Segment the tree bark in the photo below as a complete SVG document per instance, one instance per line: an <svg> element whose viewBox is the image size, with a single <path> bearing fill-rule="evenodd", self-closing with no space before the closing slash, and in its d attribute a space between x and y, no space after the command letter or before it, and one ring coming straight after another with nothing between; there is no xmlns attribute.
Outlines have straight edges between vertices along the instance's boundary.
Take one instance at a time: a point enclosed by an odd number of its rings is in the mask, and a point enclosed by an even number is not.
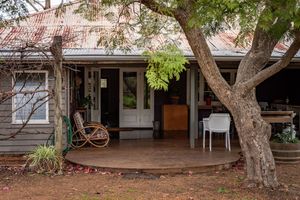
<svg viewBox="0 0 300 200"><path fill-rule="evenodd" d="M62 89L62 37L60 36L55 36L53 40L53 43L50 49L54 58L54 72L55 80L54 97L55 115L54 119L55 133L55 148L59 157L62 157L62 145L63 147L62 140Z"/></svg>
<svg viewBox="0 0 300 200"><path fill-rule="evenodd" d="M220 100L229 110L233 117L238 134L243 154L245 156L247 175L249 186L262 186L274 188L279 185L277 179L274 159L269 144L269 139L271 135L271 126L261 118L261 111L256 99L255 93L255 89L253 89L246 94L244 93L245 89L240 84L240 82L232 87L228 85L221 75L219 70L215 62L200 28L190 28L187 26L189 17L186 10L177 13L175 16L177 20L180 24L185 34L202 72L210 87ZM249 54L238 68L243 68L242 77L240 75L240 80L247 80L257 73L257 70L253 69L257 64L251 66L249 63L259 63L260 61L254 59L260 59L271 54L267 53L258 57ZM247 63L247 68L242 65ZM263 60L261 64L266 63ZM259 52L254 53L259 54Z"/></svg>
<svg viewBox="0 0 300 200"><path fill-rule="evenodd" d="M229 108L232 114L239 137L241 147L245 160L247 176L247 180L250 186L262 186L266 187L275 188L279 185L276 174L275 164L271 150L269 145L269 141L271 134L271 125L262 119L261 115L261 111L254 94L254 92L246 97L242 97L239 92L235 92L233 96L233 101L238 103L233 106Z"/></svg>
<svg viewBox="0 0 300 200"><path fill-rule="evenodd" d="M47 10L45 9L50 9L51 7L51 0L45 0L45 4L44 9Z"/></svg>
<svg viewBox="0 0 300 200"><path fill-rule="evenodd" d="M228 109L232 115L239 135L240 143L246 161L247 179L251 184L249 185L255 185L275 188L279 185L276 174L274 159L269 145L269 141L271 134L271 125L263 120L261 116L261 111L256 99L255 88L258 84L287 66L300 47L300 33L295 33L296 39L283 57L279 61L268 68L264 69L269 60L275 46L280 38L274 37L269 33L257 26L255 32L251 48L239 65L235 84L231 86L224 80L212 55L202 31L201 27L189 27L188 22L191 16L194 1L188 0L182 1L178 7L173 9L166 8L166 5L162 5L153 0L143 0L140 2L153 11L166 16L174 17L179 23L186 37L198 63L201 71L208 84L219 99ZM281 30L281 36L289 29L289 23L285 23L286 28ZM285 19L278 19L275 24L285 22ZM277 28L273 23L273 28Z"/></svg>

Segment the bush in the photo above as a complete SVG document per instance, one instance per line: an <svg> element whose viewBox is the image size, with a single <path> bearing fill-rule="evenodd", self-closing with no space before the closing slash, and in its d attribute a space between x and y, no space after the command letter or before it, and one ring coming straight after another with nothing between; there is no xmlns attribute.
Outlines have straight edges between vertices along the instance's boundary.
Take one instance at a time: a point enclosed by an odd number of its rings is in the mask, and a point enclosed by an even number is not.
<svg viewBox="0 0 300 200"><path fill-rule="evenodd" d="M38 173L55 173L61 170L61 166L60 161L63 159L58 156L54 147L55 146L48 146L43 145L36 147L33 152L28 155L27 163L29 164L30 169Z"/></svg>
<svg viewBox="0 0 300 200"><path fill-rule="evenodd" d="M279 143L298 143L299 141L297 137L294 135L296 135L296 131L294 129L294 125L292 128L290 127L285 128L282 132L283 133L278 133L276 134L274 140L272 141Z"/></svg>

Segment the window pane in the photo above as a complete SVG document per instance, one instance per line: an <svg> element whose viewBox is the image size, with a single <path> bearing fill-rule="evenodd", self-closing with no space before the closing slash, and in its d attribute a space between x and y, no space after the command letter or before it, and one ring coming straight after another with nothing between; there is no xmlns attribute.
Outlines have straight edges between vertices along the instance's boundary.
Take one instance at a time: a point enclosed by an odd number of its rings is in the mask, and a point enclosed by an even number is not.
<svg viewBox="0 0 300 200"><path fill-rule="evenodd" d="M137 107L137 73L135 72L123 72L123 108L126 109L136 109Z"/></svg>
<svg viewBox="0 0 300 200"><path fill-rule="evenodd" d="M46 99L47 94L46 87L46 73L16 73L15 81L15 89L16 95L14 100L15 106L15 111L16 120L26 121L29 116L31 120L47 120L46 111Z"/></svg>
<svg viewBox="0 0 300 200"><path fill-rule="evenodd" d="M22 87L26 86L27 88L31 89L40 88L45 89L45 79L46 74L44 73L16 73L16 88L19 89L24 89ZM21 90L23 91L25 90Z"/></svg>
<svg viewBox="0 0 300 200"><path fill-rule="evenodd" d="M145 75L145 72L144 74L144 109L150 109L150 87L147 81L147 79Z"/></svg>

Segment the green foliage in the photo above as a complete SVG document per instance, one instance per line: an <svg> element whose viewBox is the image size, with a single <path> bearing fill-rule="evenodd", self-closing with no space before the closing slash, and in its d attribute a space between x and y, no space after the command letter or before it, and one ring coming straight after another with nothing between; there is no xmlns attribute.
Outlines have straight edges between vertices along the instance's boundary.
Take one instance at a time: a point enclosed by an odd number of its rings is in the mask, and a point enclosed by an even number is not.
<svg viewBox="0 0 300 200"><path fill-rule="evenodd" d="M194 3L193 7L193 11L189 22L189 26L192 27L196 26L198 27L202 27L204 31L207 35L212 35L220 31L234 27L238 25L243 29L252 30L259 14L260 10L260 5L262 1L250 0L199 0Z"/></svg>
<svg viewBox="0 0 300 200"><path fill-rule="evenodd" d="M213 35L226 29L234 29L239 30L239 34L236 40L237 43L242 45L248 42L244 40L250 40L256 27L258 27L265 31L269 31L270 35L278 39L282 38L285 33L300 28L300 5L298 0L196 0L192 6L193 10L189 22L189 27L201 27L206 35Z"/></svg>
<svg viewBox="0 0 300 200"><path fill-rule="evenodd" d="M277 133L275 136L275 137L273 141L279 143L297 143L299 142L298 138L293 135L293 130L289 129L286 129L281 132L283 133Z"/></svg>
<svg viewBox="0 0 300 200"><path fill-rule="evenodd" d="M154 51L155 52L148 51L144 52L144 56L148 57L147 58L148 64L146 75L148 82L150 87L157 90L162 89L167 91L169 83L171 79L176 78L176 80L179 80L181 71L182 73L185 69L185 65L189 62L183 55L181 50L179 50L176 46L172 45L166 45L162 50Z"/></svg>
<svg viewBox="0 0 300 200"><path fill-rule="evenodd" d="M136 97L132 95L125 95L127 96L123 96L123 106L126 108L136 108Z"/></svg>
<svg viewBox="0 0 300 200"><path fill-rule="evenodd" d="M34 151L28 155L27 163L29 163L30 168L34 170L35 172L40 173L54 173L61 169L60 162L60 158L57 154L55 149L54 146L47 146L41 145L34 149Z"/></svg>
<svg viewBox="0 0 300 200"><path fill-rule="evenodd" d="M300 19L300 8L299 1L297 0L284 0L286 1L278 0L270 0L265 2L265 8L261 14L259 19L258 24L262 29L269 32L271 36L276 37L274 38L280 39L282 36L286 31L286 30L290 30L291 31L295 29L299 29L299 24L297 23Z"/></svg>
<svg viewBox="0 0 300 200"><path fill-rule="evenodd" d="M106 20L111 23L111 27L107 27L103 32L99 34L99 39L97 45L100 47L105 47L108 54L113 54L115 49L120 50L126 53L130 52L133 48L136 49L140 48L145 49L152 49L157 48L156 42L158 34L164 43L168 43L178 41L178 36L181 30L179 26L175 21L175 19L171 18L161 17L161 15L151 11L141 4L136 3L133 5L133 0L105 0L96 2L82 1L79 7L75 12L80 14L89 20L96 20L99 15L105 16ZM163 7L158 7L160 11L171 15L170 10ZM176 6L176 2L166 2L162 1L159 3L166 4L172 7ZM109 28L110 34L106 34Z"/></svg>
<svg viewBox="0 0 300 200"><path fill-rule="evenodd" d="M93 15L97 12L101 12L112 25L109 36L104 32L100 34L98 45L105 48L109 53L113 53L115 49L122 50L128 52L133 49L152 49L144 54L148 58L149 64L147 74L148 81L150 86L155 89L162 89L167 90L169 81L172 77L179 78L180 72L184 70L184 64L188 62L182 55L182 53L169 47L159 50L159 44L172 44L180 47L183 33L178 21L181 21L176 14L181 11L188 11L187 15L189 28L200 28L205 35L211 36L229 29L239 33L235 39L236 45L245 46L251 43L256 30L267 32L269 36L279 40L293 37L294 31L300 29L300 5L299 0L197 0L193 1L177 0L164 0L149 1L144 6L142 2L130 0L103 0L96 3L91 3L88 1L82 1L81 12Z"/></svg>
<svg viewBox="0 0 300 200"><path fill-rule="evenodd" d="M29 11L28 10L28 5L25 0L0 0L0 27L1 27L5 26L14 21L9 21L9 19L15 19L16 21L17 22L21 20L28 15Z"/></svg>
<svg viewBox="0 0 300 200"><path fill-rule="evenodd" d="M189 27L200 27L205 35L210 36L226 30L232 30L239 31L238 35L235 39L236 45L246 46L250 44L254 34L254 30L258 28L261 30L269 32L270 36L280 39L292 38L293 31L300 28L300 5L299 0L198 0L192 1L176 0L154 1L158 4L152 6L159 12L170 17L164 17L152 11L142 4L132 0L103 0L96 3L89 3L89 1L83 1L79 12L91 15L85 17L89 18L97 12L102 12L112 24L116 25L112 30L112 35L102 34L98 44L104 46L112 54L114 49L119 49L128 52L132 48L157 49L156 43L152 41L156 40L158 35L161 36L163 43L172 43L176 45L180 44L180 37L181 29L179 25L173 17L174 16L173 9L188 9L189 13ZM132 34L133 32L138 34Z"/></svg>
<svg viewBox="0 0 300 200"><path fill-rule="evenodd" d="M92 100L90 95L89 95L85 97L81 99L80 98L79 105L79 106L84 107L90 107L92 104Z"/></svg>
<svg viewBox="0 0 300 200"><path fill-rule="evenodd" d="M94 2L86 1L82 1L79 6L78 9L75 10L74 13L82 15L82 16L88 20L92 21L97 20L97 17L101 11L100 0L99 2L95 1Z"/></svg>

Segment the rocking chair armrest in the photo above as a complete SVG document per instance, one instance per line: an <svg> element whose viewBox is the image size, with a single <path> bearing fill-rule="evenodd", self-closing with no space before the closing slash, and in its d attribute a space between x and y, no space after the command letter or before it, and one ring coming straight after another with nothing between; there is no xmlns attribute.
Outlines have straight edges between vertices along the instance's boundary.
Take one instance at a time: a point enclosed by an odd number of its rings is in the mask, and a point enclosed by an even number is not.
<svg viewBox="0 0 300 200"><path fill-rule="evenodd" d="M87 125L90 126L90 125L93 126L100 126L104 129L107 130L105 126L99 122L91 121L92 122L87 122Z"/></svg>
<svg viewBox="0 0 300 200"><path fill-rule="evenodd" d="M102 123L100 122L94 121L90 121L86 123L89 124L101 124L102 126Z"/></svg>
<svg viewBox="0 0 300 200"><path fill-rule="evenodd" d="M102 129L102 130L107 132L106 128L98 125L90 125L86 126L82 127L84 128L79 129L73 133L76 134L78 132L82 132L84 130L88 128L92 129L93 132L95 129Z"/></svg>

